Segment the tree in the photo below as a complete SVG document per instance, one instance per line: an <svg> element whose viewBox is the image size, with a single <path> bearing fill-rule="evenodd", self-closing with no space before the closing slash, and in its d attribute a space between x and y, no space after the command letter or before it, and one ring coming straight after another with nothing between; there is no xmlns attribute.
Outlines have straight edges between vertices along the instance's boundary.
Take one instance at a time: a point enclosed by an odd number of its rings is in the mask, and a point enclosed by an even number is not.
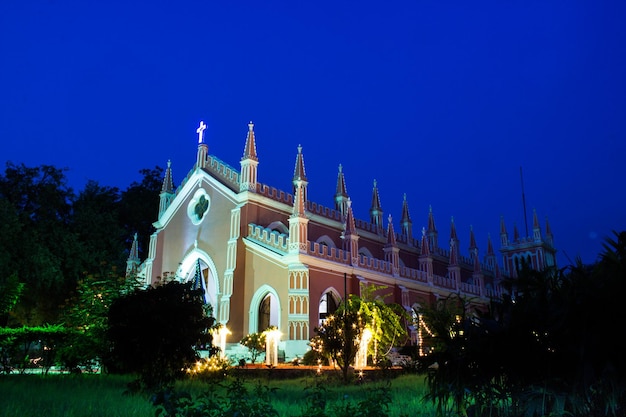
<svg viewBox="0 0 626 417"><path fill-rule="evenodd" d="M209 330L215 323L214 319L206 314L202 290L193 290L191 282L183 283L173 281L157 287L150 287L144 290L138 289L114 301L110 308L108 317L109 323L108 337L111 343L111 352L105 361L111 371L118 373L138 373L144 388L152 389L169 384L183 374L182 369L199 358L195 347L202 344L210 346L211 338Z"/></svg>
<svg viewBox="0 0 626 417"><path fill-rule="evenodd" d="M152 223L157 219L159 206L159 196L162 185L164 171L162 167L157 166L153 169L143 169L139 171L143 176L141 183L134 182L121 194L120 207L120 226L129 233L126 238L126 245L129 249L132 242L132 238L135 232L139 235L139 250L140 258L144 259L148 253L144 253L148 247L150 236L154 230Z"/></svg>
<svg viewBox="0 0 626 417"><path fill-rule="evenodd" d="M250 359L252 364L254 364L258 358L266 349L266 331L249 334L241 339L240 343L248 349L250 353L251 357Z"/></svg>
<svg viewBox="0 0 626 417"><path fill-rule="evenodd" d="M340 367L344 379L347 383L349 376L349 368L354 361L360 345L360 340L365 329L369 329L372 336L372 343L368 347L369 356L373 358L375 363L385 357L394 344L403 344L406 337L406 331L402 324L402 319L405 312L401 307L394 304L386 304L381 297L375 297L375 293L385 290L385 286L361 285L361 296L349 295L347 302L340 305L334 315L329 316L322 325L315 329L317 335L311 343L317 350L326 354Z"/></svg>
<svg viewBox="0 0 626 417"><path fill-rule="evenodd" d="M58 315L58 306L74 286L78 275L78 265L74 256L79 250L78 242L68 227L74 193L68 185L63 170L47 165L32 168L8 162L6 166L5 174L0 177L0 209L8 221L8 237L0 238L0 244L7 250L8 257L0 257L0 270L9 270L17 275L18 282L23 285L23 290L16 305L12 309L10 318L13 323L35 325L55 322Z"/></svg>

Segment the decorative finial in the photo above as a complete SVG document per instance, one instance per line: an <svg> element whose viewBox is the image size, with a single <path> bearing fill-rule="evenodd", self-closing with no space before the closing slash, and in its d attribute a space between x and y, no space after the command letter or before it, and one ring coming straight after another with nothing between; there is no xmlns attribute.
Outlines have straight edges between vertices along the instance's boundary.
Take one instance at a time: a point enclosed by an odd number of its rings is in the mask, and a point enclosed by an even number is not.
<svg viewBox="0 0 626 417"><path fill-rule="evenodd" d="M378 187L377 186L377 180L375 179L374 178L373 183L374 188Z"/></svg>
<svg viewBox="0 0 626 417"><path fill-rule="evenodd" d="M388 223L391 223L392 221L392 216L390 213L388 216Z"/></svg>
<svg viewBox="0 0 626 417"><path fill-rule="evenodd" d="M425 227L422 227L422 236L424 237L426 235L426 231Z"/></svg>
<svg viewBox="0 0 626 417"><path fill-rule="evenodd" d="M349 196L347 202L347 207L350 208L352 204L352 202Z"/></svg>
<svg viewBox="0 0 626 417"><path fill-rule="evenodd" d="M171 166L171 160L168 160L167 165L169 169Z"/></svg>
<svg viewBox="0 0 626 417"><path fill-rule="evenodd" d="M298 149L298 153L301 154L302 148L301 144L299 144L297 148Z"/></svg>
<svg viewBox="0 0 626 417"><path fill-rule="evenodd" d="M206 128L206 124L202 121L200 121L200 124L196 132L198 133L198 143L203 143L204 133L203 133Z"/></svg>
<svg viewBox="0 0 626 417"><path fill-rule="evenodd" d="M248 125L249 129L249 131L253 131L253 129L254 125L252 121L250 121Z"/></svg>
<svg viewBox="0 0 626 417"><path fill-rule="evenodd" d="M339 164L339 173L343 172L342 171L342 164Z"/></svg>

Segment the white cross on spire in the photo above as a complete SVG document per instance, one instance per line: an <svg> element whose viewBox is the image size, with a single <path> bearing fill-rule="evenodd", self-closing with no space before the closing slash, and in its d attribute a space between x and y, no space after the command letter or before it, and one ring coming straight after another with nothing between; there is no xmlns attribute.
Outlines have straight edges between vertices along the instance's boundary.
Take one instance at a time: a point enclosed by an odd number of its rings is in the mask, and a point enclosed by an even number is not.
<svg viewBox="0 0 626 417"><path fill-rule="evenodd" d="M206 124L202 121L201 120L200 125L196 132L198 133L198 143L203 143L203 139L204 133L203 133L206 128Z"/></svg>

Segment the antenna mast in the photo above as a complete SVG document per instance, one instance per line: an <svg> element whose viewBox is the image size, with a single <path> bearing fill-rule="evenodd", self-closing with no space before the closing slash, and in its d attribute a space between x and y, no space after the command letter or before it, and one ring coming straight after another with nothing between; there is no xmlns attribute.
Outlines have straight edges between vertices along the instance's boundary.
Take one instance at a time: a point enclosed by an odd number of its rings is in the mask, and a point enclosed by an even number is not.
<svg viewBox="0 0 626 417"><path fill-rule="evenodd" d="M523 209L525 226L525 230L526 234L525 237L529 237L528 230L527 213L526 209L526 205L524 188L523 175L522 170L522 166L520 166L520 177L521 183L522 197Z"/></svg>

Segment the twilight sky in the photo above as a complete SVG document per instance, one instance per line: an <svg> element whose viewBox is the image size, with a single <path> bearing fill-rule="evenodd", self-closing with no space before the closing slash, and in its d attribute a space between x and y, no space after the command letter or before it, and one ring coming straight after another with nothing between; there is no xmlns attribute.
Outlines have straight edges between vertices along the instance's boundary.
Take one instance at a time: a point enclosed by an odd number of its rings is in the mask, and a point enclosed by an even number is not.
<svg viewBox="0 0 626 417"><path fill-rule="evenodd" d="M406 192L415 234L425 225L431 205L442 245L449 240L450 220L453 215L464 255L468 255L469 229L473 227L482 257L490 234L497 251L501 215L512 237L514 223L525 234L520 170L522 166L528 222L535 208L545 233L545 217L551 222L560 267L570 264L579 255L585 263L594 261L611 230L626 230L626 1L594 1L314 1L100 1L0 1L0 164L10 161L33 166L48 164L68 168L69 184L79 191L89 179L123 189L140 178L138 171L171 162L177 186L195 162L199 120L208 125L205 135L211 153L238 169L249 121L255 122L260 182L290 191L297 146L302 144L309 184L309 199L332 208L338 165L342 163L356 216L368 220L373 180L377 179L385 219L391 213L398 231L402 201Z"/></svg>

